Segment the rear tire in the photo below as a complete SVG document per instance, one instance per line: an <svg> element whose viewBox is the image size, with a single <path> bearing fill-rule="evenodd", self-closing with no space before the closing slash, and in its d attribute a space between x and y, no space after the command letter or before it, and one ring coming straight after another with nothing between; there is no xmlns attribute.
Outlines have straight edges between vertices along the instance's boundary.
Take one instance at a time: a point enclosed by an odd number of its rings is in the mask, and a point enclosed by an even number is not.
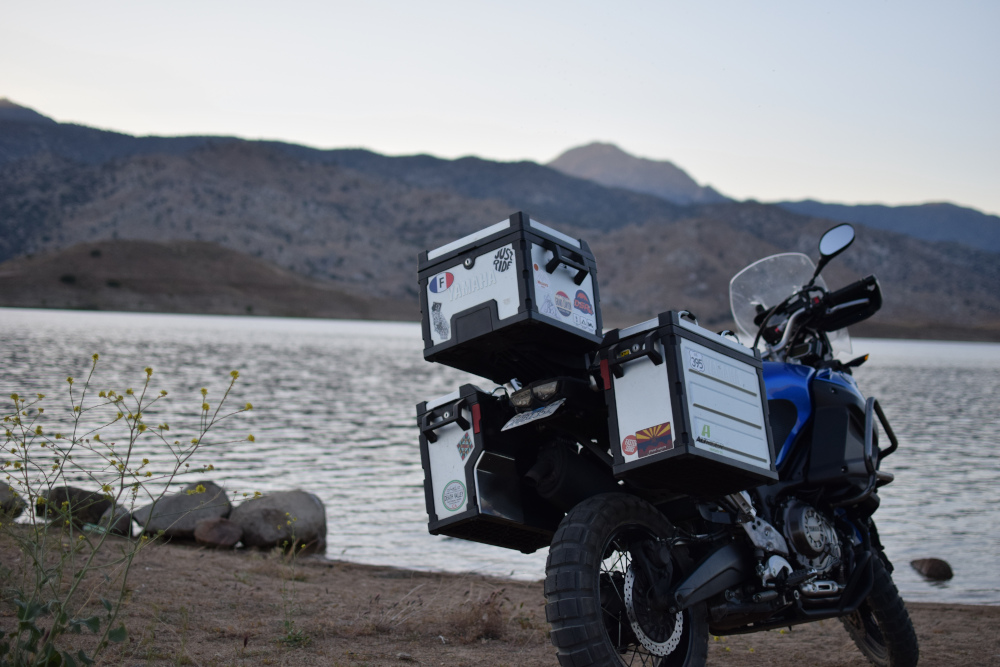
<svg viewBox="0 0 1000 667"><path fill-rule="evenodd" d="M630 495L612 493L595 496L580 503L566 515L555 534L547 561L545 587L547 619L552 626L551 639L562 667L618 667L622 665L658 667L704 666L707 657L708 627L704 603L675 614L653 610L647 599L650 586L641 568L632 568L632 556L639 549L658 546L657 553L667 555L659 573L671 572L670 578L677 581L691 566L684 550L673 547L665 549L675 530L666 518L649 503Z"/></svg>
<svg viewBox="0 0 1000 667"><path fill-rule="evenodd" d="M878 667L911 667L917 664L919 657L919 647L914 628L898 591L880 557L875 557L874 562L874 582L872 590L859 609L841 620L854 642L869 661Z"/></svg>

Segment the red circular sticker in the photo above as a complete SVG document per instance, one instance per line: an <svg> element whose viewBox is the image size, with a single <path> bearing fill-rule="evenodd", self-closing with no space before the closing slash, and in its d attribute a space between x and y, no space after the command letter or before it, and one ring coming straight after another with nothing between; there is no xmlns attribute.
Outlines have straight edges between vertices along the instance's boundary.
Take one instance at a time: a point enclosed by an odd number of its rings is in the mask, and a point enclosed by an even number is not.
<svg viewBox="0 0 1000 667"><path fill-rule="evenodd" d="M634 455L637 451L637 438L633 435L629 435L623 440L622 445L622 452L626 455Z"/></svg>

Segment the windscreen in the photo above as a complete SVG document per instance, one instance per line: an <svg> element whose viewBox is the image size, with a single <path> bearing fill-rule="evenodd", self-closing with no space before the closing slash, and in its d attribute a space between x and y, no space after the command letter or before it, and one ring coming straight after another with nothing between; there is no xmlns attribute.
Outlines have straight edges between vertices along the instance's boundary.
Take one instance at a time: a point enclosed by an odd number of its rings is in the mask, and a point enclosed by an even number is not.
<svg viewBox="0 0 1000 667"><path fill-rule="evenodd" d="M762 306L765 310L774 306L793 294L807 284L815 271L815 265L809 257L800 253L783 253L764 258L748 266L733 277L730 284L730 301L734 320L741 333L752 341L757 333L759 327L753 323L758 313L757 305ZM850 339L845 329L827 334L835 352L849 353L851 349ZM819 276L813 284L826 290L824 280Z"/></svg>

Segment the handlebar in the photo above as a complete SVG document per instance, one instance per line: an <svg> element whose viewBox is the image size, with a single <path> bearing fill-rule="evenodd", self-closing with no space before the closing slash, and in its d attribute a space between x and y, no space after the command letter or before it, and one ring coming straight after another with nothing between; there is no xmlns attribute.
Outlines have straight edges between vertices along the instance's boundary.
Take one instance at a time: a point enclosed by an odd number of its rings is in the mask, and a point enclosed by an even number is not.
<svg viewBox="0 0 1000 667"><path fill-rule="evenodd" d="M867 300L871 297L873 292L878 288L878 282L874 275L870 275L838 290L829 293L824 297L824 302L827 307L832 309L847 303L862 300Z"/></svg>

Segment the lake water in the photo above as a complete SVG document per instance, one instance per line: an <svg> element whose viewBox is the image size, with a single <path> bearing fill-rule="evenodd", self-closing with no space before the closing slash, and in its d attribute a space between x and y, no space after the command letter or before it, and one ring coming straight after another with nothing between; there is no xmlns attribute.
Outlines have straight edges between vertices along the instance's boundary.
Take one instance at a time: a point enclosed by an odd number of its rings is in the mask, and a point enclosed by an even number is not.
<svg viewBox="0 0 1000 667"><path fill-rule="evenodd" d="M75 376L79 389L95 351L102 356L94 386L101 389L141 388L146 365L155 368L151 389L169 391L167 399L146 413L147 424L170 423L173 438L193 438L202 399L198 389L207 386L213 407L228 383L230 369L242 373L233 396L234 407L253 402L254 410L228 420L191 463L216 466L210 477L230 490L241 492L282 490L299 487L317 494L326 504L329 529L327 557L373 564L540 579L544 576L545 550L530 555L427 534L414 404L451 392L462 382L489 383L424 361L418 324L268 318L107 313L0 308L0 395L46 393L46 431L68 422L67 375ZM855 373L865 394L878 396L902 444L884 465L897 479L880 493L884 503L876 516L888 554L897 567L894 577L906 599L1000 605L1000 533L988 528L1000 525L1000 470L995 453L1000 389L1000 344L900 341L855 339L855 354L871 352L871 360ZM950 582L929 585L907 563L922 556L948 559L957 574ZM162 449L151 447L143 451L161 470L170 459ZM242 441L225 445L211 443L234 438Z"/></svg>

